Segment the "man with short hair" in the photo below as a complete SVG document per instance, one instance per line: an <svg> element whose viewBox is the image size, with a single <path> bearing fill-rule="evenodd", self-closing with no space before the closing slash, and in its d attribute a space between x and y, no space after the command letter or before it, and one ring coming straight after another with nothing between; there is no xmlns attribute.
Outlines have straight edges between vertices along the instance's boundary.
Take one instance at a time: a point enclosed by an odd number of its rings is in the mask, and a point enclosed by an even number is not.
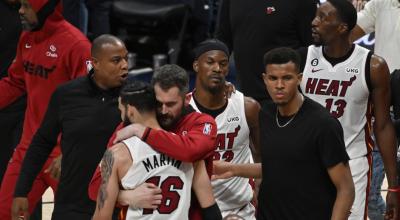
<svg viewBox="0 0 400 220"><path fill-rule="evenodd" d="M87 187L91 179L91 175L95 170L106 148L109 139L120 121L120 116L117 106L117 100L120 87L128 76L127 51L124 43L116 37L111 35L102 35L94 40L91 51L93 68L88 75L73 80L57 88L52 96L46 113L42 123L34 137L24 160L14 194L13 209L13 218L17 219L20 212L27 213L27 207L31 205L27 197L35 178L44 165L46 159L54 147L61 133L61 145L62 157L61 164L62 170L59 182L59 187L55 196L55 205L52 217L57 220L68 219L90 220L95 209L95 203L88 198Z"/></svg>
<svg viewBox="0 0 400 220"><path fill-rule="evenodd" d="M19 11L23 28L19 41L15 60L8 70L9 76L0 80L0 109L4 109L24 94L27 93L27 104L22 137L14 152L3 178L0 191L0 219L10 219L11 207L14 190L23 160L29 145L45 114L51 95L57 86L77 77L87 74L87 65L90 60L90 43L82 33L64 20L61 14L61 3L57 0L21 0L21 6ZM57 183L44 169L35 180L31 191L28 196L30 203L29 211L33 209L45 190L50 186L55 190ZM56 148L44 167L48 167L52 161L59 153L59 148Z"/></svg>
<svg viewBox="0 0 400 220"><path fill-rule="evenodd" d="M235 176L262 178L258 198L257 219L261 220L302 219L325 219L340 220L347 219L354 197L354 188L348 163L349 159L344 146L343 133L340 123L320 105L314 101L302 95L298 89L302 76L299 70L300 57L292 48L275 48L264 55L265 71L263 75L264 82L273 102L267 102L261 103L262 109L259 114L261 156L262 164L234 164L221 161L214 163L215 178L228 178Z"/></svg>
<svg viewBox="0 0 400 220"><path fill-rule="evenodd" d="M151 129L138 123L132 124L119 131L114 142L115 143L133 136L136 136L156 150L175 159L185 162L195 162L199 160L205 160L208 174L211 175L212 163L212 157L215 149L216 127L215 121L210 115L199 113L189 106L190 97L189 90L189 77L186 71L177 65L165 65L155 70L152 79L152 83L158 104L156 113L158 121L162 128L169 131ZM212 206L205 209L201 209L197 200L192 197L192 205L189 213L190 219L202 219L202 212L214 212L218 213L219 209L217 205ZM141 199L133 195L137 189L120 192L119 201L125 204L134 204L142 206L136 202ZM100 174L98 168L91 182L89 192L91 199L96 200L100 183ZM153 204L158 200L153 197L149 204ZM123 196L125 200L121 199Z"/></svg>
<svg viewBox="0 0 400 220"><path fill-rule="evenodd" d="M202 41L194 50L195 59L193 63L193 68L196 73L196 82L190 103L193 108L200 112L209 114L216 120L217 126L217 139L215 146L214 161L222 160L232 163L249 163L253 161L251 149L253 147L254 156L257 162L259 162L259 136L258 113L260 108L258 103L254 99L244 96L241 92L237 91L228 98L225 94L225 78L228 73L229 55L229 51L226 45L221 41L214 39ZM212 182L214 194L224 217L230 214L237 214L245 219L255 219L255 208L251 202L253 198L253 190L248 179L237 177L226 180L216 180Z"/></svg>
<svg viewBox="0 0 400 220"><path fill-rule="evenodd" d="M104 155L101 166L103 180L97 201L97 207L93 219L97 220L110 218L118 196L120 183L124 189L128 190L137 187L145 182L153 183L160 186L162 190L163 197L160 204L155 210L149 209L142 209L135 207L130 207L127 212L126 219L146 219L150 216L151 219L188 219L189 208L191 197L191 188L193 188L202 207L207 207L212 206L215 202L212 192L211 184L205 169L204 161L200 161L193 164L174 159L162 153L156 151L147 144L138 138L134 136L119 143L108 149ZM156 102L153 89L145 83L137 81L124 86L120 92L119 105L122 120L127 124L133 122L142 124L156 130L160 130L161 128L156 119ZM222 219L217 215L212 216L204 216L205 219Z"/></svg>
<svg viewBox="0 0 400 220"><path fill-rule="evenodd" d="M396 170L396 143L395 134L389 113L390 99L390 77L388 67L384 59L374 54L368 50L352 43L350 39L351 31L356 24L357 18L357 12L349 0L328 0L318 8L316 16L312 23L312 29L315 45L308 47L307 55L304 55L303 63L305 64L301 88L305 95L326 107L331 114L338 119L343 127L346 149L350 158L349 162L356 190L356 195L349 219L367 219L367 200L369 190L371 154L373 143L371 137L372 128L371 117L374 116L375 120L373 125L375 137L383 159L387 176L389 189L387 199L386 219L397 219L398 206L397 195L399 191Z"/></svg>

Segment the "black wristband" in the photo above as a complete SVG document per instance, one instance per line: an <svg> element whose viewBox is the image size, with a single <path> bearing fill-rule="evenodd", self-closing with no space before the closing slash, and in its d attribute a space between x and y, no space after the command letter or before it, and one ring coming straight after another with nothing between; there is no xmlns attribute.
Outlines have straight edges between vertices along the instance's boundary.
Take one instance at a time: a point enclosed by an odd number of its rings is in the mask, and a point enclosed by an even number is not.
<svg viewBox="0 0 400 220"><path fill-rule="evenodd" d="M211 206L206 208L202 208L201 212L202 214L203 219L210 220L222 220L222 216L219 208L216 202L215 204Z"/></svg>

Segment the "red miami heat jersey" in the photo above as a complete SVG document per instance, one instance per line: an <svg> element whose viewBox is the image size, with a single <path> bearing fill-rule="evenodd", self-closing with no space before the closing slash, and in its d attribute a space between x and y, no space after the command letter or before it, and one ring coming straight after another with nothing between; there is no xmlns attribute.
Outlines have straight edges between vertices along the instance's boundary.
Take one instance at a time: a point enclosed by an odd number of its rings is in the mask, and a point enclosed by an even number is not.
<svg viewBox="0 0 400 220"><path fill-rule="evenodd" d="M339 120L343 128L346 148L348 154L351 159L358 158L366 155L373 148L370 141L371 121L371 108L369 100L369 91L366 79L366 62L370 51L357 45L349 58L344 61L333 66L325 58L322 52L322 47L317 47L313 45L308 48L306 64L303 73L303 78L301 84L301 89L305 95L324 106L335 117Z"/></svg>
<svg viewBox="0 0 400 220"><path fill-rule="evenodd" d="M244 97L242 93L237 91L228 99L228 103L225 110L215 118L217 126L217 133L216 146L214 156L214 160L222 160L233 163L249 163L253 162L249 145L249 139L250 131L246 119L244 105ZM252 189L247 178L235 177L230 179L212 181L214 195L221 211L233 209L242 207L246 205L251 201L253 194ZM193 97L190 102L191 106L197 111L199 110L195 103Z"/></svg>
<svg viewBox="0 0 400 220"><path fill-rule="evenodd" d="M132 189L145 182L153 183L162 189L162 202L156 210L148 209L134 209L130 207L127 212L126 220L159 220L172 219L187 220L189 211L191 195L192 180L194 171L192 163L186 163L169 157L154 150L147 144L136 137L133 137L123 141L129 150L131 154L133 161L132 165L126 174L121 180L121 184L124 189Z"/></svg>

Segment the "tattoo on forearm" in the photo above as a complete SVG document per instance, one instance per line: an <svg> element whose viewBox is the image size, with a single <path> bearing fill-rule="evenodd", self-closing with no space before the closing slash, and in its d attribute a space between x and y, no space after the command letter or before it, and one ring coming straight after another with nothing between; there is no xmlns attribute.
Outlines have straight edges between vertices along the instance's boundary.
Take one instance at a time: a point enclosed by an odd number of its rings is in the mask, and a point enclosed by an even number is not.
<svg viewBox="0 0 400 220"><path fill-rule="evenodd" d="M111 176L114 160L113 154L111 151L107 150L106 151L102 159L101 166L101 170L102 180L101 185L99 191L98 198L99 196L98 208L100 209L104 207L104 202L107 198L107 192L106 190L110 176Z"/></svg>

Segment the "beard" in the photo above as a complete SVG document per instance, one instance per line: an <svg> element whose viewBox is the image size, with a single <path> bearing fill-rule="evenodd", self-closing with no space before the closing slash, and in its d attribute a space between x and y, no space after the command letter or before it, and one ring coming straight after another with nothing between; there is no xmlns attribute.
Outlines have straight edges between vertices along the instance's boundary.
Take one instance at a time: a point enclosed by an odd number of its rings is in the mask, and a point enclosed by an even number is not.
<svg viewBox="0 0 400 220"><path fill-rule="evenodd" d="M157 120L162 128L166 130L169 130L173 128L181 118L185 107L183 105L181 111L176 117L175 117L171 115L165 114L163 114L157 113Z"/></svg>
<svg viewBox="0 0 400 220"><path fill-rule="evenodd" d="M226 82L225 78L222 78L220 83L219 81L219 83L215 85L215 83L213 86L209 86L209 85L205 83L203 84L203 88L207 88L205 89L210 92L210 93L214 95L219 94L219 93L224 91L225 90L225 86Z"/></svg>
<svg viewBox="0 0 400 220"><path fill-rule="evenodd" d="M30 23L22 16L20 17L21 21L22 29L25 31L31 31L38 27L38 24L36 23Z"/></svg>
<svg viewBox="0 0 400 220"><path fill-rule="evenodd" d="M314 45L318 47L318 46L322 46L323 44L323 43L320 38L317 38L317 40L314 36L312 43Z"/></svg>

